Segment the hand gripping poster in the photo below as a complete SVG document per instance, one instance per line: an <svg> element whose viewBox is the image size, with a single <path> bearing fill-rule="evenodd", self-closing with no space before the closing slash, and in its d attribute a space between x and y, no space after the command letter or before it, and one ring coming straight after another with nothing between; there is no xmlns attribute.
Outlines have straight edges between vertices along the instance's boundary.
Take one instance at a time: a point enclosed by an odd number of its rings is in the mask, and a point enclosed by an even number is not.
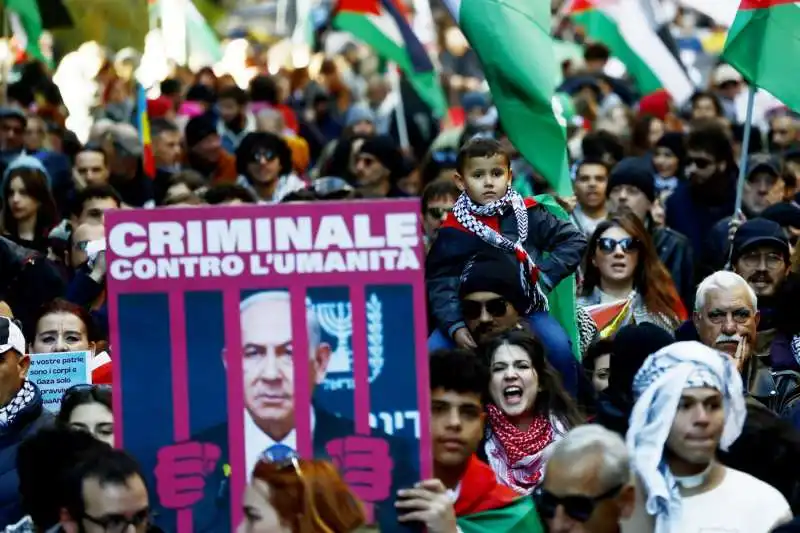
<svg viewBox="0 0 800 533"><path fill-rule="evenodd" d="M114 405L116 441L140 461L147 479L156 526L179 533L223 533L235 531L243 521L242 496L258 461L281 462L293 456L331 460L382 532L409 531L395 521L394 500L396 491L431 476L429 398L423 256L417 201L411 200L115 211L107 214L108 284L115 383Z"/></svg>

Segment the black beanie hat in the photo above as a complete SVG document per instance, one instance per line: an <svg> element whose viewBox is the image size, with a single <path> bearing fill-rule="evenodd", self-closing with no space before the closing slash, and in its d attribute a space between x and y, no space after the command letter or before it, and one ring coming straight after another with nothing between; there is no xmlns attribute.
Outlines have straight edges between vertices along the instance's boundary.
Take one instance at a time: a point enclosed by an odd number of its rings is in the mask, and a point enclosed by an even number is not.
<svg viewBox="0 0 800 533"><path fill-rule="evenodd" d="M520 264L514 256L501 250L492 248L478 253L468 262L462 273L459 290L459 299L476 292L494 292L510 302L520 315L525 314L530 305L530 301L522 284L520 269Z"/></svg>
<svg viewBox="0 0 800 533"><path fill-rule="evenodd" d="M630 157L622 160L612 169L607 188L607 194L609 196L614 187L621 185L627 185L635 187L642 191L651 202L655 201L656 190L652 163L649 159L642 157Z"/></svg>
<svg viewBox="0 0 800 533"><path fill-rule="evenodd" d="M214 134L217 134L217 128L215 123L211 117L207 115L201 115L193 118L186 125L184 133L187 145L190 149L195 146L207 137Z"/></svg>
<svg viewBox="0 0 800 533"><path fill-rule="evenodd" d="M685 138L682 133L674 132L667 132L656 142L655 147L664 147L668 149L678 158L680 166L682 167L686 157Z"/></svg>
<svg viewBox="0 0 800 533"><path fill-rule="evenodd" d="M626 397L630 397L632 393L632 386L635 375L649 356L662 348L675 342L674 338L665 330L653 324L647 322L639 324L626 326L620 329L614 337L610 365L611 369L608 389L611 394L620 394Z"/></svg>
<svg viewBox="0 0 800 533"><path fill-rule="evenodd" d="M365 140L358 152L374 156L380 163L390 171L393 181L403 176L403 172L405 167L402 154L393 139L387 136L375 136Z"/></svg>

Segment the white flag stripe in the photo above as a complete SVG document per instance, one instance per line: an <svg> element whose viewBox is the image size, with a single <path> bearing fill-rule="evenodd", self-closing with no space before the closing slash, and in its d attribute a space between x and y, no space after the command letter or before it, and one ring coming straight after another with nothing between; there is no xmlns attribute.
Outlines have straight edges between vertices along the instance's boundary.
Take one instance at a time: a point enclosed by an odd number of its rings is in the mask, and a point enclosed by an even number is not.
<svg viewBox="0 0 800 533"><path fill-rule="evenodd" d="M613 18L618 25L619 32L634 52L649 66L678 105L685 103L694 93L695 88L679 61L670 51L649 24L640 4L635 0L604 5L603 11Z"/></svg>
<svg viewBox="0 0 800 533"><path fill-rule="evenodd" d="M730 27L735 19L739 4L738 0L679 0L680 4L685 7L693 9L704 15L709 17L719 24Z"/></svg>

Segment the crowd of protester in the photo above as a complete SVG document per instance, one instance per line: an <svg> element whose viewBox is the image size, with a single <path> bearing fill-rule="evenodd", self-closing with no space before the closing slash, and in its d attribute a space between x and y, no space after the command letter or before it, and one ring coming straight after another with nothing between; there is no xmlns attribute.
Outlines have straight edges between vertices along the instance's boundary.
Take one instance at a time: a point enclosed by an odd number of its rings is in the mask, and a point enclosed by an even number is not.
<svg viewBox="0 0 800 533"><path fill-rule="evenodd" d="M147 103L156 172L149 176L137 122L135 80L109 57L98 72L93 126L83 142L64 125L67 114L57 87L40 64L30 63L0 110L0 522L8 531L161 531L150 521L152 500L136 461L114 446L106 276L104 213L109 210L419 197L426 252L434 477L402 492L401 514L433 533L456 533L458 520L478 510L480 498L525 499L552 532L797 531L800 525L782 525L800 511L800 326L793 307L800 288L800 116L784 107L769 111L745 148L733 101L748 87L729 65L718 65L707 86L679 108L663 90L626 105L614 93L589 87L573 97L579 117L568 126L573 197L558 197L555 208L532 196L552 192L506 137L474 53L449 30L441 61L445 88L457 113L440 122L404 80L395 92L383 74L361 71L369 52L355 45L324 59L319 67L256 75L245 88L208 68L195 73L180 70L160 83ZM354 531L365 524L365 512L329 462L294 459L290 466L259 462L243 500L248 531ZM31 354L92 350L94 383L67 390L56 418L44 409L40 391L27 377ZM576 336L550 312L548 299L555 286L574 275ZM600 44L586 46L585 73L603 88L608 50ZM591 310L620 302L626 305L612 329L597 323ZM746 148L742 210L735 212L739 157Z"/></svg>

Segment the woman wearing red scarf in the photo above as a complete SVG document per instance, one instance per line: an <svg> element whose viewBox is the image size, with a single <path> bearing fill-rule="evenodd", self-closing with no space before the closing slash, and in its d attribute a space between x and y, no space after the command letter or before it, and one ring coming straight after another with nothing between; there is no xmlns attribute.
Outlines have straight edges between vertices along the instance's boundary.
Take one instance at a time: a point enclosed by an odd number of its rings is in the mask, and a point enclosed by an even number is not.
<svg viewBox="0 0 800 533"><path fill-rule="evenodd" d="M512 331L494 338L483 347L483 355L490 369L488 414L484 440L478 450L479 457L489 464L500 482L521 494L529 494L542 482L545 465L553 443L560 439L573 427L582 423L583 419L570 396L563 387L558 373L546 360L543 345L525 331Z"/></svg>

